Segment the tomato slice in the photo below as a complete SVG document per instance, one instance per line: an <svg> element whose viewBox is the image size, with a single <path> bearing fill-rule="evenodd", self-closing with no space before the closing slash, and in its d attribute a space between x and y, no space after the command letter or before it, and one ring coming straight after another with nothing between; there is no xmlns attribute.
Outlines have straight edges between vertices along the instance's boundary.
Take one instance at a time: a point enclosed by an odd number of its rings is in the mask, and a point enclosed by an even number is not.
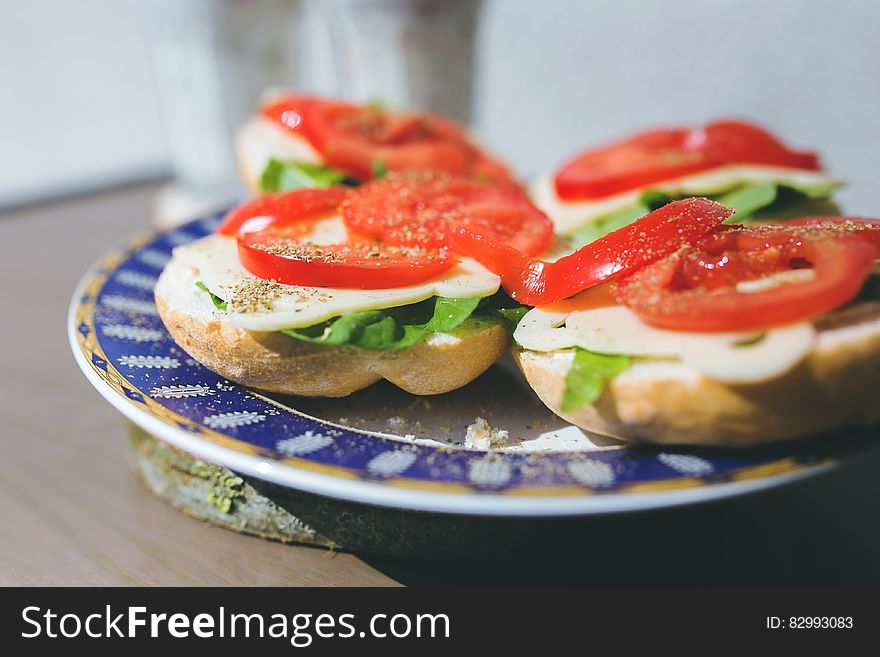
<svg viewBox="0 0 880 657"><path fill-rule="evenodd" d="M880 220L860 217L822 217L800 218L781 221L782 226L813 226L834 233L842 235L849 235L862 238L880 247Z"/></svg>
<svg viewBox="0 0 880 657"><path fill-rule="evenodd" d="M380 239L386 243L437 248L449 247L453 233L462 227L527 255L536 255L546 251L553 239L552 223L518 188L487 184L466 178L433 173L418 174L393 174L364 184L346 198L341 207L343 218L351 230Z"/></svg>
<svg viewBox="0 0 880 657"><path fill-rule="evenodd" d="M218 234L237 237L239 257L243 267L257 277L290 285L368 289L394 288L415 284L437 277L455 265L455 261L445 250L384 244L358 235L350 235L348 241L342 244L318 245L307 241L316 220L332 215L350 192L348 188L332 187L324 189L303 189L255 198L233 209L219 228Z"/></svg>
<svg viewBox="0 0 880 657"><path fill-rule="evenodd" d="M285 224L289 230L295 231L297 227L308 227L302 220L315 219L329 215L335 212L349 191L346 187L331 187L322 189L300 189L280 194L268 195L254 198L238 206L228 213L223 222L217 230L219 234L233 236L243 233L261 231L279 223ZM288 237L294 237L296 233L288 233Z"/></svg>
<svg viewBox="0 0 880 657"><path fill-rule="evenodd" d="M669 203L631 224L609 234L554 262L534 260L511 246L462 226L455 232L453 249L477 260L502 278L502 285L511 297L526 305L543 306L560 300L603 282L637 270L654 261L677 251L685 244L698 240L716 229L724 219L733 214L733 210L704 198L691 198Z"/></svg>
<svg viewBox="0 0 880 657"><path fill-rule="evenodd" d="M262 114L284 128L305 136L323 156L328 164L362 180L373 179L377 165L386 171L434 170L456 175L481 178L497 183L517 184L502 163L491 158L469 140L460 126L448 119L436 115L394 112L375 107L290 95L263 107Z"/></svg>
<svg viewBox="0 0 880 657"><path fill-rule="evenodd" d="M861 237L817 226L792 227L768 226L753 228L729 226L618 281L617 299L638 314L647 323L670 330L715 332L752 330L806 320L837 308L855 297L872 268L880 247Z"/></svg>
<svg viewBox="0 0 880 657"><path fill-rule="evenodd" d="M390 246L360 241L342 244L318 245L298 240L280 238L270 230L257 233L248 233L238 237L239 257L243 267L258 277L289 285L321 287L367 289L386 289L414 285L437 277L455 265L455 260L444 251L421 249L417 247Z"/></svg>
<svg viewBox="0 0 880 657"><path fill-rule="evenodd" d="M730 164L750 164L812 170L820 170L820 163L815 153L790 149L763 128L741 121L719 121L697 129L665 129L646 132L578 155L563 166L555 178L556 191L560 198L568 201L597 199L645 187L687 175Z"/></svg>
<svg viewBox="0 0 880 657"><path fill-rule="evenodd" d="M702 129L693 130L687 135L685 147L690 150L701 150L707 154L707 158L726 163L753 164L788 167L807 170L819 170L821 166L816 152L792 150L768 131L756 125L742 121L725 120L711 123Z"/></svg>
<svg viewBox="0 0 880 657"><path fill-rule="evenodd" d="M275 99L262 106L260 111L263 116L289 131L297 133L307 137L304 126L307 125L309 112L314 105L323 101L313 97L288 94Z"/></svg>

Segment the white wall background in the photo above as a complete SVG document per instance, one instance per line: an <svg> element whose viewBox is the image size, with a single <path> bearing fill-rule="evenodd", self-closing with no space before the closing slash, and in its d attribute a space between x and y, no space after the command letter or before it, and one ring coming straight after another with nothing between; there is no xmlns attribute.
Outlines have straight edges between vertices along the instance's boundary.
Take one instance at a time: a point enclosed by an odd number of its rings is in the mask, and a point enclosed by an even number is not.
<svg viewBox="0 0 880 657"><path fill-rule="evenodd" d="M870 0L487 0L480 31L475 122L480 137L526 175L551 167L584 146L657 124L690 124L722 116L743 116L760 120L800 147L819 147L830 170L851 183L844 196L849 211L880 214L873 187L880 181L880 2ZM0 4L0 205L161 172L167 168L168 149L161 126L147 52L141 35L137 7L127 0L32 0L26 3L3 0ZM315 18L314 0L307 4L305 35L310 61L306 62L303 86L332 92L334 83L324 28Z"/></svg>
<svg viewBox="0 0 880 657"><path fill-rule="evenodd" d="M159 170L165 166L166 151L157 114L146 54L130 3L110 0L33 0L29 2L2 0L0 7L0 203L63 191L109 178L121 179Z"/></svg>

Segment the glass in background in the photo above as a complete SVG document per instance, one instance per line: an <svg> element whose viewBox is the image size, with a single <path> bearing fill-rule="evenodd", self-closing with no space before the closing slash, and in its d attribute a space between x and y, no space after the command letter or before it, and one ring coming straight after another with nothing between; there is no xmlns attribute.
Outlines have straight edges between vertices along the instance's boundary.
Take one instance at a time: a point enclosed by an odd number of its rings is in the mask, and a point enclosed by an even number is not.
<svg viewBox="0 0 880 657"><path fill-rule="evenodd" d="M328 22L337 59L340 87L345 97L362 102L381 102L389 105L445 114L465 123L471 119L474 75L474 50L482 0L326 0L320 3Z"/></svg>
<svg viewBox="0 0 880 657"><path fill-rule="evenodd" d="M298 37L301 0L140 0L139 7L145 35L153 63L160 109L171 156L175 182L163 189L156 203L154 222L161 226L173 226L205 212L211 212L241 196L244 190L238 178L233 148L233 134L252 113L262 93L272 87L300 87Z"/></svg>

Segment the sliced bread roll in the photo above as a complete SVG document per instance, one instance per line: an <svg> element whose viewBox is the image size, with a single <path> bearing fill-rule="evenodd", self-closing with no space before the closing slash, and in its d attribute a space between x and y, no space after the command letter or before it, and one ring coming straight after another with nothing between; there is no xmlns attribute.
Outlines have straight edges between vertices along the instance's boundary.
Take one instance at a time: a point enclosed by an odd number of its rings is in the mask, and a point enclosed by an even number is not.
<svg viewBox="0 0 880 657"><path fill-rule="evenodd" d="M155 299L160 315L172 338L196 360L228 379L249 387L282 394L330 397L343 397L384 379L413 394L428 395L444 393L465 385L481 374L511 346L507 329L499 323L472 332L451 334L438 333L408 348L384 351L310 344L277 332L244 331L224 320L224 314L216 310L207 294L196 286L196 271L176 258L166 266L155 288Z"/></svg>
<svg viewBox="0 0 880 657"><path fill-rule="evenodd" d="M880 422L880 303L864 303L828 315L816 322L816 342L805 358L784 373L764 381L737 384L718 381L677 360L639 360L609 382L596 402L574 411L563 412L561 408L566 376L575 355L571 350L541 352L515 348L515 360L536 394L553 412L585 430L630 440L667 444L687 444L721 446L749 446L816 434L843 427L870 426Z"/></svg>

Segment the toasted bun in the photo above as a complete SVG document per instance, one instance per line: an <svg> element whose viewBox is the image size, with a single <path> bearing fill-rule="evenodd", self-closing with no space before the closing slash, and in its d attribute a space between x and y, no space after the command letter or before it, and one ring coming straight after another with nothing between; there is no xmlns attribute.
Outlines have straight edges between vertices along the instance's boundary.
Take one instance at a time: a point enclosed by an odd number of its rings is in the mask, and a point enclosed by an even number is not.
<svg viewBox="0 0 880 657"><path fill-rule="evenodd" d="M864 304L840 314L820 328L815 348L798 366L778 378L756 384L732 385L710 379L684 364L670 361L640 361L611 381L595 403L575 411L563 412L561 406L565 377L573 359L572 352L538 352L515 349L516 362L539 397L553 412L583 429L628 440L668 444L692 444L722 446L750 446L852 426L865 426L880 423L880 405L877 392L880 387L880 304Z"/></svg>
<svg viewBox="0 0 880 657"><path fill-rule="evenodd" d="M240 329L225 321L223 314L216 311L208 297L196 287L194 271L173 258L163 272L156 286L155 299L160 316L173 339L199 362L230 380L246 386L277 393L306 396L343 397L384 379L413 394L422 395L440 394L462 387L481 374L510 347L508 331L499 324L461 336L438 334L409 348L387 351L375 351L351 347L336 347L308 344L276 332L251 332Z"/></svg>

